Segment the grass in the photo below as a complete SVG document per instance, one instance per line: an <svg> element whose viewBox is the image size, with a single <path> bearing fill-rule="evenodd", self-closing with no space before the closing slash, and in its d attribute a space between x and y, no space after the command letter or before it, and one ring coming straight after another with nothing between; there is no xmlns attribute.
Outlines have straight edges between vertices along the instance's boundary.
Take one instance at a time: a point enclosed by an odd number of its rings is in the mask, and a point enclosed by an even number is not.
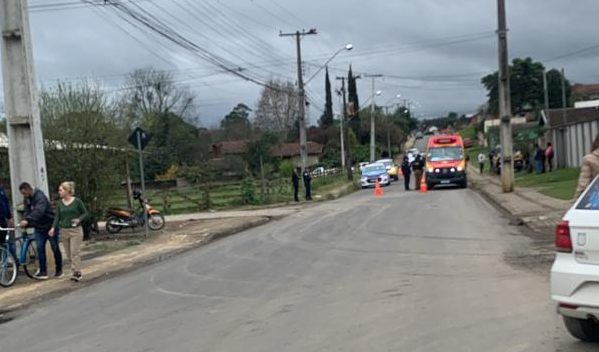
<svg viewBox="0 0 599 352"><path fill-rule="evenodd" d="M541 174L532 173L530 174L524 174L522 173L516 174L516 185L522 187L530 187L535 188L544 194L559 199L568 200L572 198L574 194L580 172L578 168L564 168Z"/></svg>

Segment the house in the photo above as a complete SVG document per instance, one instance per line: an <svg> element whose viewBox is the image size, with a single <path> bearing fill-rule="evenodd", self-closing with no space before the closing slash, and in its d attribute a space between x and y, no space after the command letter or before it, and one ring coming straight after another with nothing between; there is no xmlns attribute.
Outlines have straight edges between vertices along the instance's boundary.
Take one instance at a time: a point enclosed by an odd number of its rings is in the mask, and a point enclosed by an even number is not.
<svg viewBox="0 0 599 352"><path fill-rule="evenodd" d="M599 84L574 84L572 87L572 94L575 101L582 101L595 100L599 99Z"/></svg>
<svg viewBox="0 0 599 352"><path fill-rule="evenodd" d="M559 109L551 109L542 115L542 121L548 129L547 140L552 142L555 152L555 156L558 167L581 167L583 156L590 152L592 141L599 132L599 106L586 107Z"/></svg>
<svg viewBox="0 0 599 352"><path fill-rule="evenodd" d="M290 160L292 164L297 166L301 165L301 161L300 148L298 143L285 143L279 145L272 150L273 156L279 157L285 160ZM318 164L320 160L320 156L322 155L324 147L322 144L311 141L307 141L307 159L306 166L312 166Z"/></svg>
<svg viewBox="0 0 599 352"><path fill-rule="evenodd" d="M238 141L225 141L213 144L211 155L212 159L220 159L226 156L244 156L248 151L247 145L249 141L245 140ZM298 142L294 143L283 143L276 146L271 150L272 155L280 158L284 160L290 160L295 165L301 165L300 147ZM307 165L309 166L318 164L324 148L322 144L311 141L307 141L307 155L308 153Z"/></svg>

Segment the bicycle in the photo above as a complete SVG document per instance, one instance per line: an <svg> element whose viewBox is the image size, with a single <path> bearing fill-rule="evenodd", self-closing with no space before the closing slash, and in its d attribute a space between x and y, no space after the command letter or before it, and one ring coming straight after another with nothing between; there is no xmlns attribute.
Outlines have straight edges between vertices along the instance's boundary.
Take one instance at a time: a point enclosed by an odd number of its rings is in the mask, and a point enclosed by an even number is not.
<svg viewBox="0 0 599 352"><path fill-rule="evenodd" d="M10 234L15 232L16 228L4 228L0 227L0 231L6 231L6 242L3 253L7 253L4 257L0 252L0 286L8 287L15 283L18 273L18 266L22 264L23 270L28 277L32 279L36 279L34 276L39 268L38 254L34 236L23 231L22 235L12 240ZM11 265L10 257L15 261L14 279L3 282L2 274L7 272L12 276L12 271L9 270ZM17 257L16 259L10 250L11 243L14 242L17 248ZM5 264L8 271L4 272Z"/></svg>
<svg viewBox="0 0 599 352"><path fill-rule="evenodd" d="M0 247L0 286L4 287L8 287L12 285L16 280L18 273L18 266L15 258L11 250L11 246L10 233L11 232L7 231L5 237L5 242L3 247Z"/></svg>

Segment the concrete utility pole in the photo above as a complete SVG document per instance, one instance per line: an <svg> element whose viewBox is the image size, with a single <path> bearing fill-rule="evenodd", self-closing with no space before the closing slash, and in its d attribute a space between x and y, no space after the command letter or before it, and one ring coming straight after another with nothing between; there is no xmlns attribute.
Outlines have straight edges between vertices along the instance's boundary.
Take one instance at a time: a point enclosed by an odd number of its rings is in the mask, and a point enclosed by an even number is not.
<svg viewBox="0 0 599 352"><path fill-rule="evenodd" d="M346 137L345 140L347 140L347 152L345 156L346 160L345 164L347 171L347 176L349 181L353 180L352 169L351 170L352 165L351 160L351 144L349 138L349 127L346 123L343 129ZM343 115L342 119L347 120L348 115L347 108L346 90L345 85L345 81L346 77L336 77L336 79L342 81L342 87L341 89L343 101Z"/></svg>
<svg viewBox="0 0 599 352"><path fill-rule="evenodd" d="M514 178L512 152L511 109L509 82L509 70L508 57L507 34L505 8L505 0L498 0L498 25L499 59L499 103L500 125L500 133L502 160L501 176L503 192L508 193L514 191Z"/></svg>
<svg viewBox="0 0 599 352"><path fill-rule="evenodd" d="M545 112L547 115L549 108L548 89L547 77L547 73L544 68L543 73L543 79L544 99L544 106Z"/></svg>
<svg viewBox="0 0 599 352"><path fill-rule="evenodd" d="M28 182L48 195L48 186L46 165L38 99L38 93L34 70L29 22L27 10L28 4L27 0L3 0L0 9L0 24L2 31L2 46L1 50L3 74L5 106L7 121L7 131L9 143L9 156L12 202L14 211L21 198L18 187L21 182Z"/></svg>
<svg viewBox="0 0 599 352"><path fill-rule="evenodd" d="M345 114L346 113L342 112L339 115L340 142L341 154L341 165L342 169L344 169L346 164L345 156L344 137L344 118ZM343 99L341 95L344 94L340 91L337 91L342 108L343 109L345 109L343 102Z"/></svg>
<svg viewBox="0 0 599 352"><path fill-rule="evenodd" d="M300 142L301 168L303 174L307 163L307 144L306 135L305 112L305 92L304 88L302 67L301 52L301 39L307 35L316 35L317 33L316 29L311 29L308 31L303 30L300 32L299 30L294 33L281 33L278 35L282 37L287 36L296 36L297 56L298 89L299 102L298 100L299 126Z"/></svg>
<svg viewBox="0 0 599 352"><path fill-rule="evenodd" d="M371 163L375 161L375 114L374 116L375 108L375 79L384 76L380 74L373 74L371 75L365 75L363 77L372 78L372 84L371 107L371 118L370 141L370 161Z"/></svg>

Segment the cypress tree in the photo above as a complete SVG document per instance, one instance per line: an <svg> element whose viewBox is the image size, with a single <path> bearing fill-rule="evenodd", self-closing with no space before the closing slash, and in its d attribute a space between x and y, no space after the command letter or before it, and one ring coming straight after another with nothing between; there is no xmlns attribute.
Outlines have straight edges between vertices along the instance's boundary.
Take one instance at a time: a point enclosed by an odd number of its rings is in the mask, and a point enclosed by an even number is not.
<svg viewBox="0 0 599 352"><path fill-rule="evenodd" d="M333 125L334 120L333 113L333 105L332 100L331 85L329 76L328 67L326 67L325 84L325 109L323 114L320 120L320 126L325 129Z"/></svg>

